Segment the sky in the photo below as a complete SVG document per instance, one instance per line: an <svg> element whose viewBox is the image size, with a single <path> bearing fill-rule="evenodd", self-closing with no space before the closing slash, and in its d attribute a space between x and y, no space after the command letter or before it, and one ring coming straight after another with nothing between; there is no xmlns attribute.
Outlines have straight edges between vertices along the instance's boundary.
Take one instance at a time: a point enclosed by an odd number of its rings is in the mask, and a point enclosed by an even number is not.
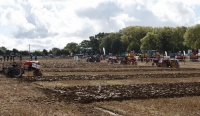
<svg viewBox="0 0 200 116"><path fill-rule="evenodd" d="M84 40L89 40L89 37L97 34L101 32L109 33L110 32L118 32L120 30L129 26L147 26L158 27L169 26L173 27L182 26L193 26L200 23L200 0L0 0L0 47L4 46L5 47L10 50L14 48L21 50L29 50L29 44L31 51L38 50L42 51L43 49L50 50L55 47L58 48L63 49L68 43L73 42L78 43L78 44Z"/></svg>

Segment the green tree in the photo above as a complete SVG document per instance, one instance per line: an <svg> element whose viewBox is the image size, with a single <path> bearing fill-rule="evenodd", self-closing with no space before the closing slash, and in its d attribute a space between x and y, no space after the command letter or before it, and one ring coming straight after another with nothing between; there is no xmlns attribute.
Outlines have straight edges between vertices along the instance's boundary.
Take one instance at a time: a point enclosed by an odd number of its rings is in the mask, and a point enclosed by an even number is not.
<svg viewBox="0 0 200 116"><path fill-rule="evenodd" d="M82 53L86 53L90 54L89 48L90 50L91 46L90 44L91 44L89 40L83 40L79 45L80 49Z"/></svg>
<svg viewBox="0 0 200 116"><path fill-rule="evenodd" d="M103 47L104 47L106 51L107 55L109 53L118 54L120 52L122 43L121 40L121 34L119 33L111 33L107 35L102 38L100 46L101 53L103 54L103 49L102 51Z"/></svg>
<svg viewBox="0 0 200 116"><path fill-rule="evenodd" d="M187 27L181 26L183 27L178 27L174 28L173 32L174 32L172 37L172 41L171 42L172 44L171 49L172 47L171 51L174 52L186 49L188 48L183 44L184 42L184 35L186 31Z"/></svg>
<svg viewBox="0 0 200 116"><path fill-rule="evenodd" d="M35 50L33 54L38 56L42 56L44 54L39 50Z"/></svg>
<svg viewBox="0 0 200 116"><path fill-rule="evenodd" d="M80 53L80 48L78 44L73 42L69 43L64 47L64 49L69 51L69 52L73 54L76 54Z"/></svg>
<svg viewBox="0 0 200 116"><path fill-rule="evenodd" d="M29 55L29 51L19 51L21 55L22 54L24 56L28 56Z"/></svg>
<svg viewBox="0 0 200 116"><path fill-rule="evenodd" d="M8 48L6 48L2 46L1 48L0 46L0 50L5 53L7 49Z"/></svg>
<svg viewBox="0 0 200 116"><path fill-rule="evenodd" d="M184 45L185 45L190 48L195 49L196 48L200 48L200 24L197 24L197 25L187 28L187 29L184 35Z"/></svg>
<svg viewBox="0 0 200 116"><path fill-rule="evenodd" d="M20 52L16 49L14 47L12 51L14 54Z"/></svg>
<svg viewBox="0 0 200 116"><path fill-rule="evenodd" d="M107 36L106 36L103 38L102 38L100 46L101 52L101 54L103 54L103 50L101 49L105 48L106 54L113 52L111 50L112 40L108 34Z"/></svg>
<svg viewBox="0 0 200 116"><path fill-rule="evenodd" d="M99 48L99 44L98 39L97 39L93 36L88 37L90 38L90 44L92 49L92 53L95 54L99 54L100 52Z"/></svg>
<svg viewBox="0 0 200 116"><path fill-rule="evenodd" d="M42 54L46 56L48 55L48 51L45 49L43 49Z"/></svg>
<svg viewBox="0 0 200 116"><path fill-rule="evenodd" d="M2 49L0 49L0 55L3 55L4 53Z"/></svg>
<svg viewBox="0 0 200 116"><path fill-rule="evenodd" d="M175 40L172 40L173 38L172 39L173 35L173 29L170 27L163 27L165 28L161 28L160 32L158 33L159 37L158 42L158 49L159 47L158 51L164 53L164 51L171 51L173 45L173 41Z"/></svg>
<svg viewBox="0 0 200 116"><path fill-rule="evenodd" d="M12 54L11 53L11 51L10 50L6 50L5 54L6 53L8 55Z"/></svg>
<svg viewBox="0 0 200 116"><path fill-rule="evenodd" d="M52 54L54 54L56 56L60 56L61 54L60 49L58 48L54 48L56 47L52 48Z"/></svg>
<svg viewBox="0 0 200 116"><path fill-rule="evenodd" d="M70 52L69 51L65 49L61 49L60 51L62 55L70 55Z"/></svg>
<svg viewBox="0 0 200 116"><path fill-rule="evenodd" d="M154 50L158 51L158 45L157 47L158 43L158 37L159 39L158 34L155 34L151 32L148 32L146 36L145 37L141 39L141 45L140 49L143 50Z"/></svg>
<svg viewBox="0 0 200 116"><path fill-rule="evenodd" d="M133 26L129 26L131 27L128 27L124 29L121 31L122 35L121 39L123 43L123 45L127 46L127 50L126 48L127 51L131 51L133 50L138 51L140 50L141 42L140 40L144 37L146 36L147 32L152 32L153 30L153 28L151 27L134 26Z"/></svg>

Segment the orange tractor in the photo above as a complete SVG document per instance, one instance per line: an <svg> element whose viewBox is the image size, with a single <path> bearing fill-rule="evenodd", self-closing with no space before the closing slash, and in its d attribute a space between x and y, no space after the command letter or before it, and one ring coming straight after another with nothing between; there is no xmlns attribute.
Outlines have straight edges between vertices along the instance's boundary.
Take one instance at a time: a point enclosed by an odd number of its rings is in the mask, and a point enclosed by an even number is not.
<svg viewBox="0 0 200 116"><path fill-rule="evenodd" d="M137 62L135 56L134 58L135 54L133 53L129 53L125 55L126 56L120 59L120 64L124 64L133 65L137 65Z"/></svg>
<svg viewBox="0 0 200 116"><path fill-rule="evenodd" d="M38 61L27 61L23 63L25 64L21 65L20 63L13 62L9 64L11 65L8 66L4 66L4 62L2 65L2 71L0 72L4 72L7 76L12 77L17 77L15 78L21 77L22 77L22 76L26 70L29 71L33 71L33 75L36 76L42 76L42 74L39 68L40 68L40 62Z"/></svg>

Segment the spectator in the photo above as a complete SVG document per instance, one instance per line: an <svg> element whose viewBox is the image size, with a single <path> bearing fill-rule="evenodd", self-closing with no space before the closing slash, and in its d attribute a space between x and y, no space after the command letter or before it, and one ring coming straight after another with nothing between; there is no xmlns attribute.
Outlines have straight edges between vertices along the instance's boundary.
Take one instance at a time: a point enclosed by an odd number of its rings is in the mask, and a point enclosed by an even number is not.
<svg viewBox="0 0 200 116"><path fill-rule="evenodd" d="M3 59L3 57L1 55L0 58L1 62Z"/></svg>
<svg viewBox="0 0 200 116"><path fill-rule="evenodd" d="M10 55L10 63L12 60L12 55Z"/></svg>
<svg viewBox="0 0 200 116"><path fill-rule="evenodd" d="M103 60L103 55L100 55L100 60Z"/></svg>
<svg viewBox="0 0 200 116"><path fill-rule="evenodd" d="M35 55L35 61L37 61L37 55Z"/></svg>
<svg viewBox="0 0 200 116"><path fill-rule="evenodd" d="M4 56L4 62L6 58L6 57L5 53Z"/></svg>
<svg viewBox="0 0 200 116"><path fill-rule="evenodd" d="M33 55L31 53L30 58L31 62L32 61L32 57Z"/></svg>
<svg viewBox="0 0 200 116"><path fill-rule="evenodd" d="M22 55L20 53L20 62L22 62Z"/></svg>
<svg viewBox="0 0 200 116"><path fill-rule="evenodd" d="M9 55L7 55L7 62L9 59Z"/></svg>
<svg viewBox="0 0 200 116"><path fill-rule="evenodd" d="M146 64L149 64L149 57L147 55L146 60Z"/></svg>
<svg viewBox="0 0 200 116"><path fill-rule="evenodd" d="M14 60L15 56L16 55L12 54L12 57L13 63L15 59Z"/></svg>

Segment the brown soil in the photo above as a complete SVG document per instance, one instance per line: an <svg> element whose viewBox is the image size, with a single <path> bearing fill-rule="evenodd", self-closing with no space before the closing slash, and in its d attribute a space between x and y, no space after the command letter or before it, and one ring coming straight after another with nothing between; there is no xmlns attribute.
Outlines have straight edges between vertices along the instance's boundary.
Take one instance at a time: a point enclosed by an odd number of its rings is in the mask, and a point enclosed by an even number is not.
<svg viewBox="0 0 200 116"><path fill-rule="evenodd" d="M32 72L25 72L22 78L7 78L4 74L0 74L0 115L7 116L30 116L28 115L37 116L73 116L116 116L120 115L131 116L140 116L147 115L152 116L156 115L163 116L174 115L189 116L200 115L200 85L200 72L200 62L180 62L180 68L167 68L151 66L140 61L137 66L133 65L108 64L106 60L99 63L86 63L84 58L79 62L75 62L70 59L40 59L43 76L37 77L32 76Z"/></svg>

